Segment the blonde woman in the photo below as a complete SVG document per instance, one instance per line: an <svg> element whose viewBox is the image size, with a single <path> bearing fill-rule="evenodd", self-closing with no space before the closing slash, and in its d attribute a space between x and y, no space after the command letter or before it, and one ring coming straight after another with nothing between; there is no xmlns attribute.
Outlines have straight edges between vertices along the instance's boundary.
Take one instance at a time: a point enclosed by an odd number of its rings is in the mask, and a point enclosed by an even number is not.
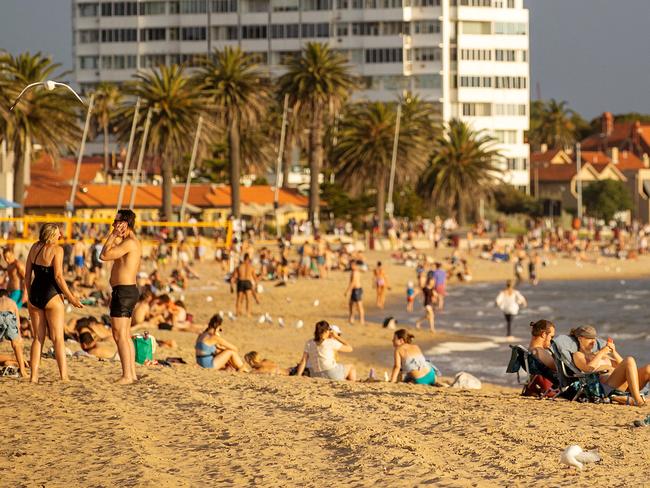
<svg viewBox="0 0 650 488"><path fill-rule="evenodd" d="M267 359L263 359L259 353L255 351L251 351L244 355L245 362L251 367L252 373L278 375L289 375L289 370L285 368L281 368L274 362Z"/></svg>
<svg viewBox="0 0 650 488"><path fill-rule="evenodd" d="M37 383L39 379L39 368L42 349L47 329L54 346L55 356L62 381L68 381L64 341L65 309L62 294L74 307L83 308L82 304L69 290L63 275L63 248L57 244L61 235L59 227L55 224L47 223L41 227L38 241L31 247L27 259L25 275L28 305L34 336L31 349L31 383Z"/></svg>

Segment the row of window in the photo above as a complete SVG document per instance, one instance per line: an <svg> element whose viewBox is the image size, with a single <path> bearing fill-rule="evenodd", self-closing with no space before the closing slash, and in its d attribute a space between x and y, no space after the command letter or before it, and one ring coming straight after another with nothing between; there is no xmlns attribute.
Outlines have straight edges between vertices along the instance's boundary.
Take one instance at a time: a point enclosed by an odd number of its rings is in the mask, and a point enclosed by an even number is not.
<svg viewBox="0 0 650 488"><path fill-rule="evenodd" d="M527 171L529 168L529 163L528 158L505 158L505 165L507 169L512 171L515 170L520 170Z"/></svg>
<svg viewBox="0 0 650 488"><path fill-rule="evenodd" d="M515 8L515 0L451 0L450 2L451 6L460 6L483 7L506 8Z"/></svg>
<svg viewBox="0 0 650 488"><path fill-rule="evenodd" d="M495 23L484 21L463 21L461 24L461 30L463 34L478 35L527 35L528 27L526 23L508 22L493 22Z"/></svg>
<svg viewBox="0 0 650 488"><path fill-rule="evenodd" d="M491 61L493 60L501 62L528 62L528 51L524 49L460 49L460 59L470 61ZM452 60L457 60L457 52L454 48L451 54Z"/></svg>
<svg viewBox="0 0 650 488"><path fill-rule="evenodd" d="M212 13L232 13L238 11L238 0L183 0L173 0L169 1L160 0L156 1L85 2L77 4L78 17L96 17L100 15L104 17L123 16L147 16L171 14L207 14L208 7ZM248 0L241 3L242 12L268 12L270 3L273 11L322 11L335 9L384 9L408 7L439 7L442 0L280 0L276 2L270 2L266 0Z"/></svg>
<svg viewBox="0 0 650 488"><path fill-rule="evenodd" d="M527 77L507 76L459 76L454 83L455 83L454 88L462 87L465 88L486 88L509 89L527 89Z"/></svg>
<svg viewBox="0 0 650 488"><path fill-rule="evenodd" d="M409 76L397 75L375 76L369 76L363 77L363 88L369 90L392 90L401 92L404 90L422 90L439 89L441 86L441 76L437 74L428 74L426 75L417 75Z"/></svg>
<svg viewBox="0 0 650 488"><path fill-rule="evenodd" d="M494 137L496 141L502 144L518 144L518 131L514 130L494 130Z"/></svg>
<svg viewBox="0 0 650 488"><path fill-rule="evenodd" d="M494 104L488 103L474 102L472 103L462 103L461 112L463 116L493 116L527 116L527 104L504 104L498 103Z"/></svg>

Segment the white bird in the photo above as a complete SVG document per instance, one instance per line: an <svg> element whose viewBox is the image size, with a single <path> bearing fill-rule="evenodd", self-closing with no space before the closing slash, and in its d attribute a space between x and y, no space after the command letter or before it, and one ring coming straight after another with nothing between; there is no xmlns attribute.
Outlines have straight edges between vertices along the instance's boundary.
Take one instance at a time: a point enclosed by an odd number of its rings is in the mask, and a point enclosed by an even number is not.
<svg viewBox="0 0 650 488"><path fill-rule="evenodd" d="M261 315L258 320L259 325L260 324L263 324L266 320L266 319L265 315Z"/></svg>
<svg viewBox="0 0 650 488"><path fill-rule="evenodd" d="M271 316L267 311L264 316L265 317L265 321L269 323L270 324L274 323Z"/></svg>
<svg viewBox="0 0 650 488"><path fill-rule="evenodd" d="M295 325L296 329L300 329L304 326L304 322L302 320L298 320Z"/></svg>
<svg viewBox="0 0 650 488"><path fill-rule="evenodd" d="M228 310L227 315L230 320L235 320L235 317L233 313L231 312L233 311L229 311Z"/></svg>
<svg viewBox="0 0 650 488"><path fill-rule="evenodd" d="M218 314L222 319L224 318L224 314L223 310L219 310Z"/></svg>
<svg viewBox="0 0 650 488"><path fill-rule="evenodd" d="M582 471L584 464L596 462L602 460L597 451L584 451L579 445L571 445L565 449L560 458L560 462L569 466L573 466Z"/></svg>
<svg viewBox="0 0 650 488"><path fill-rule="evenodd" d="M316 299L315 301L314 299L313 305L314 307L318 307L320 303L318 299Z"/></svg>
<svg viewBox="0 0 650 488"><path fill-rule="evenodd" d="M211 296L207 296L206 299L207 302L211 302L213 301L213 297Z"/></svg>
<svg viewBox="0 0 650 488"><path fill-rule="evenodd" d="M77 99L83 104L86 105L83 99L67 84L50 80L39 82L35 82L28 85L23 89L14 102L10 108L10 112L15 107L23 95L29 90L33 88L38 86L42 86L48 90L51 91L60 86L65 88L72 92Z"/></svg>
<svg viewBox="0 0 650 488"><path fill-rule="evenodd" d="M278 320L278 324L280 327L284 327L285 325L284 321L282 317L278 317L277 322Z"/></svg>

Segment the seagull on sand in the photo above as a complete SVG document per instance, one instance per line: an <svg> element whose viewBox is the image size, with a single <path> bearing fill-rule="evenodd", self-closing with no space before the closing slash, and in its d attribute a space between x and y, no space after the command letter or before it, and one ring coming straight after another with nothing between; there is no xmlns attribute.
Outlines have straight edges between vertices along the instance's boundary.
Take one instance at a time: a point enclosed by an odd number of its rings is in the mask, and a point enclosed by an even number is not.
<svg viewBox="0 0 650 488"><path fill-rule="evenodd" d="M583 470L584 464L601 461L601 458L597 451L584 451L579 445L571 445L563 452L559 460L564 464L575 467L579 470Z"/></svg>
<svg viewBox="0 0 650 488"><path fill-rule="evenodd" d="M82 104L86 105L83 99L68 85L64 83L47 80L48 81L36 82L32 83L26 86L21 92L16 99L12 105L9 110L12 111L19 101L24 94L29 90L33 88L38 86L42 86L49 91L53 91L57 87L63 87L70 91Z"/></svg>

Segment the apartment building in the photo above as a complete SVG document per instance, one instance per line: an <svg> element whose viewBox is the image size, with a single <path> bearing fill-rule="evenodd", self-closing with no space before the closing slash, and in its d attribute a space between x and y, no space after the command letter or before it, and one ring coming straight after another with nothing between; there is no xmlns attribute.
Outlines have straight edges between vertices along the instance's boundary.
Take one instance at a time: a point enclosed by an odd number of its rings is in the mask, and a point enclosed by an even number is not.
<svg viewBox="0 0 650 488"><path fill-rule="evenodd" d="M406 89L438 105L442 119L460 118L497 138L504 158L502 168L504 181L529 191L529 148L523 138L529 124L529 17L522 0L168 0L102 1L72 0L76 80L85 89L101 81L121 82L130 79L135 71L163 64L184 63L191 66L212 49L232 45L253 54L275 74L280 73L284 59L298 54L302 45L310 41L326 42L346 55L364 82L364 89L354 95L358 99L392 101Z"/></svg>

